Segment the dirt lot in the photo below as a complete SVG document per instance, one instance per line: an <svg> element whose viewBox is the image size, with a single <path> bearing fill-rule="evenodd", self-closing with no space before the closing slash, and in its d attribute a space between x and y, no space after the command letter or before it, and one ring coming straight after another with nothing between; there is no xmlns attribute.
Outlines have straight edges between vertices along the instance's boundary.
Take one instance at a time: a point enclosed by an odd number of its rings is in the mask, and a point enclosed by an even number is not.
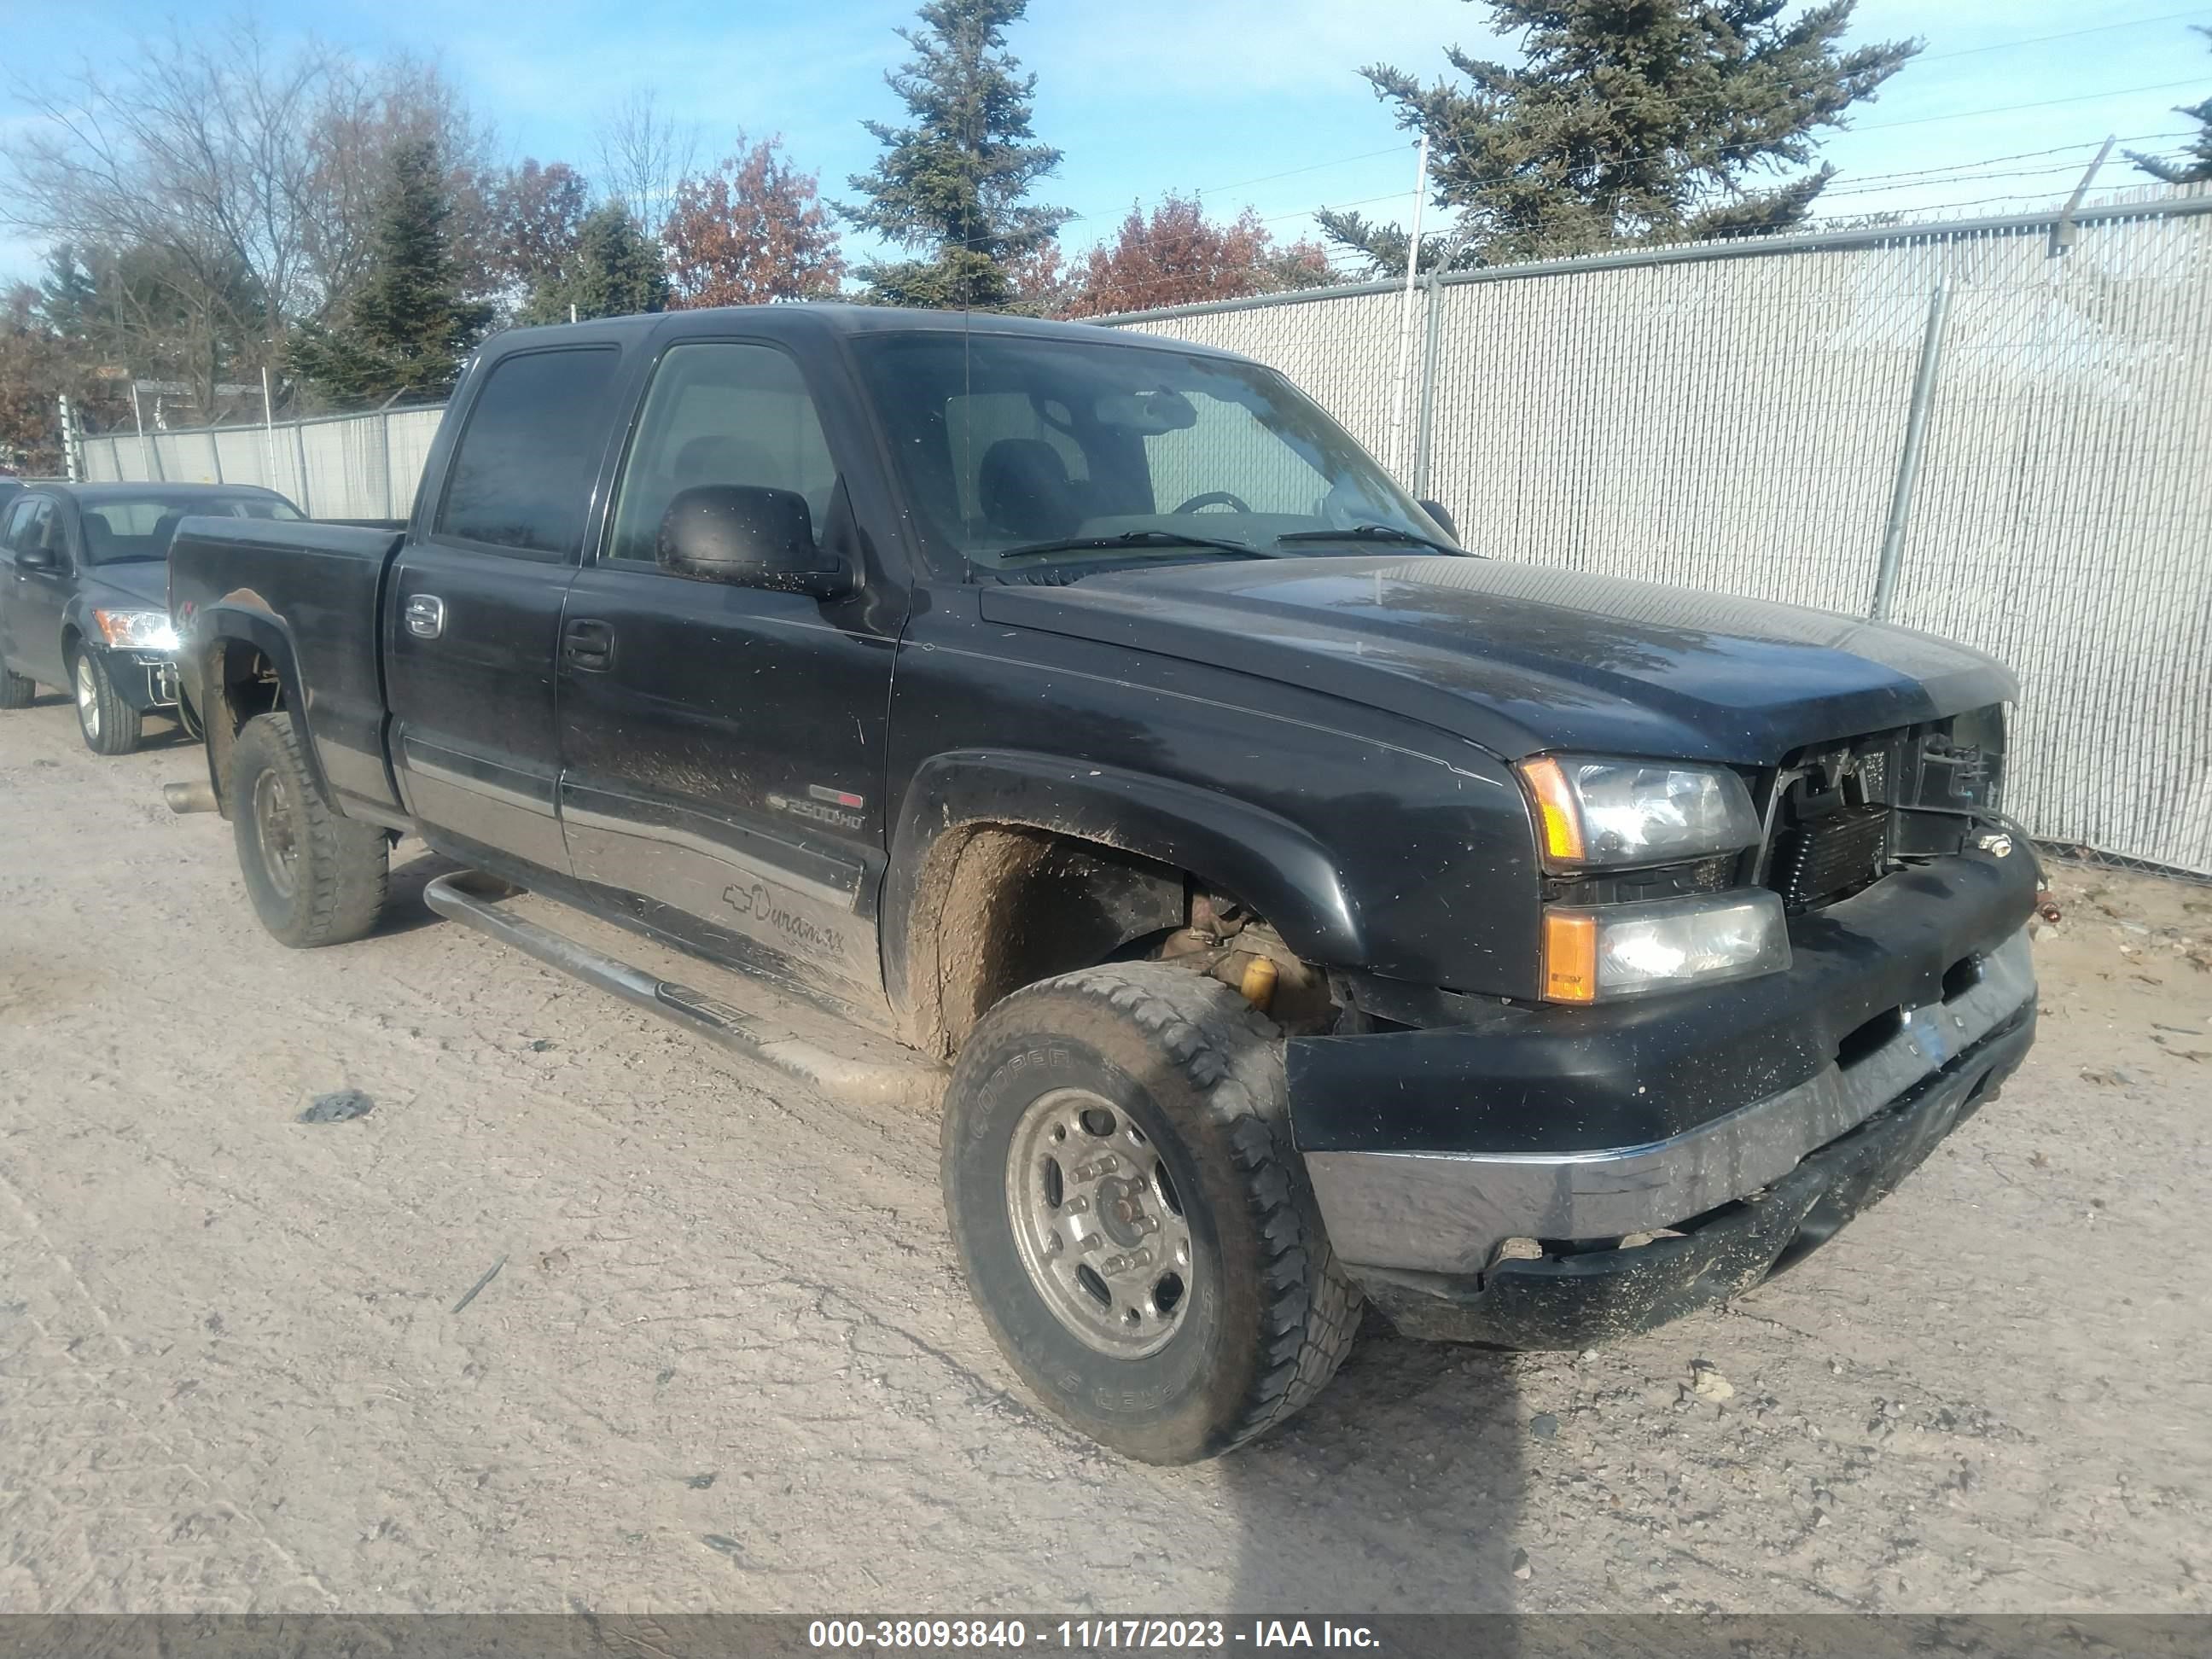
<svg viewBox="0 0 2212 1659"><path fill-rule="evenodd" d="M934 1124L909 1109L836 1107L428 915L416 895L433 863L410 846L395 918L364 945L294 955L264 937L243 902L226 825L166 813L155 786L198 768L183 746L96 761L55 698L0 720L0 1610L2212 1610L2212 1319L2203 1271L2212 1054L2212 889L2075 872L2059 883L2067 921L2039 939L2044 1038L2026 1073L1887 1202L1741 1305L1581 1358L1420 1347L1371 1328L1334 1387L1286 1432L1223 1463L1175 1472L1124 1465L1053 1426L1016 1393L951 1270L936 1194ZM351 1087L375 1102L357 1121L300 1123L313 1097ZM1717 1369L1732 1396L1686 1395L1695 1360Z"/></svg>

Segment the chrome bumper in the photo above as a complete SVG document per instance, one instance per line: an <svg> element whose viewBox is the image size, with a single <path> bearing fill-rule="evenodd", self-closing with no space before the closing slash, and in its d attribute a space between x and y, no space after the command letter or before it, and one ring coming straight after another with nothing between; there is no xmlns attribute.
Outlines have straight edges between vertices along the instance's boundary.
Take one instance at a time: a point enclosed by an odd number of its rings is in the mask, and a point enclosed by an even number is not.
<svg viewBox="0 0 2212 1659"><path fill-rule="evenodd" d="M1777 1182L1808 1156L1856 1127L2013 1023L2036 995L2028 939L2024 928L1984 957L1978 981L1951 1000L1905 1011L1896 1033L1847 1066L1832 1063L1805 1082L1672 1138L1650 1144L1561 1155L1373 1152L1310 1152L1305 1162L1335 1254L1352 1266L1464 1276L1482 1273L1507 1239L1599 1241L1672 1227Z"/></svg>

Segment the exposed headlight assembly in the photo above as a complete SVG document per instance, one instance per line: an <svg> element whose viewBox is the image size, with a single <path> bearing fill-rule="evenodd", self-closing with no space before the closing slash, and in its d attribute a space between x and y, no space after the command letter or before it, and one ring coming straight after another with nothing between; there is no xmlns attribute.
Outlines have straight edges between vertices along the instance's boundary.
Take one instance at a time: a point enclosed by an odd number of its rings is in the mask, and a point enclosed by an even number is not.
<svg viewBox="0 0 2212 1659"><path fill-rule="evenodd" d="M1724 893L1678 899L1584 907L1553 905L1545 909L1542 981L1547 1000L1585 1003L1746 977L1789 967L1790 956L1782 900L1778 894L1761 889L1741 889Z"/></svg>
<svg viewBox="0 0 2212 1659"><path fill-rule="evenodd" d="M92 615L110 648L161 651L175 651L179 641L167 613L158 611L95 610Z"/></svg>
<svg viewBox="0 0 2212 1659"><path fill-rule="evenodd" d="M1742 778L1725 769L1674 763L1546 756L1522 763L1518 769L1534 805L1540 848L1547 869L1565 872L1668 863L1746 848L1758 842L1762 830Z"/></svg>

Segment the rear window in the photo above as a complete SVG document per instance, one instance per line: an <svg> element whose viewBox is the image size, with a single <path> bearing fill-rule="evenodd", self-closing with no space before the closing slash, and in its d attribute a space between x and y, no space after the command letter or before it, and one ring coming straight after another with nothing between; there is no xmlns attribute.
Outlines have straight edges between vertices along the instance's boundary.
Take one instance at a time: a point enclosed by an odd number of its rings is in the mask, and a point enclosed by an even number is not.
<svg viewBox="0 0 2212 1659"><path fill-rule="evenodd" d="M178 525L187 516L236 517L297 520L302 516L287 501L277 496L230 496L172 493L135 497L100 497L80 503L79 520L87 559L94 565L164 559Z"/></svg>
<svg viewBox="0 0 2212 1659"><path fill-rule="evenodd" d="M523 353L496 362L475 402L454 454L435 532L440 535L534 554L573 557L580 547L607 422L605 398L620 358L612 346Z"/></svg>

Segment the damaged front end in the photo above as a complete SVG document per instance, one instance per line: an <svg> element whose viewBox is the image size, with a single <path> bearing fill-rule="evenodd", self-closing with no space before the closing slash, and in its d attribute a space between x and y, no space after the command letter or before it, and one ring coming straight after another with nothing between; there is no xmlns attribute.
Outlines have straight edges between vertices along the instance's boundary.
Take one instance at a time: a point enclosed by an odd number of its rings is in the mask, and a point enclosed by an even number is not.
<svg viewBox="0 0 2212 1659"><path fill-rule="evenodd" d="M1337 1254L1409 1335L1569 1348L1649 1326L1746 1288L1817 1245L1917 1164L1936 1141L1994 1096L2033 1043L2036 996L2027 928L2041 884L2027 838L2000 816L2002 714L1991 710L1808 749L1747 783L1759 818L1758 845L1669 871L1547 874L1547 905L1635 907L1641 891L1765 892L1786 918L1787 965L1714 983L1583 1006L1528 1003L1346 981L1347 1000L1398 1018L1290 1042L1288 1059L1291 1121Z"/></svg>

